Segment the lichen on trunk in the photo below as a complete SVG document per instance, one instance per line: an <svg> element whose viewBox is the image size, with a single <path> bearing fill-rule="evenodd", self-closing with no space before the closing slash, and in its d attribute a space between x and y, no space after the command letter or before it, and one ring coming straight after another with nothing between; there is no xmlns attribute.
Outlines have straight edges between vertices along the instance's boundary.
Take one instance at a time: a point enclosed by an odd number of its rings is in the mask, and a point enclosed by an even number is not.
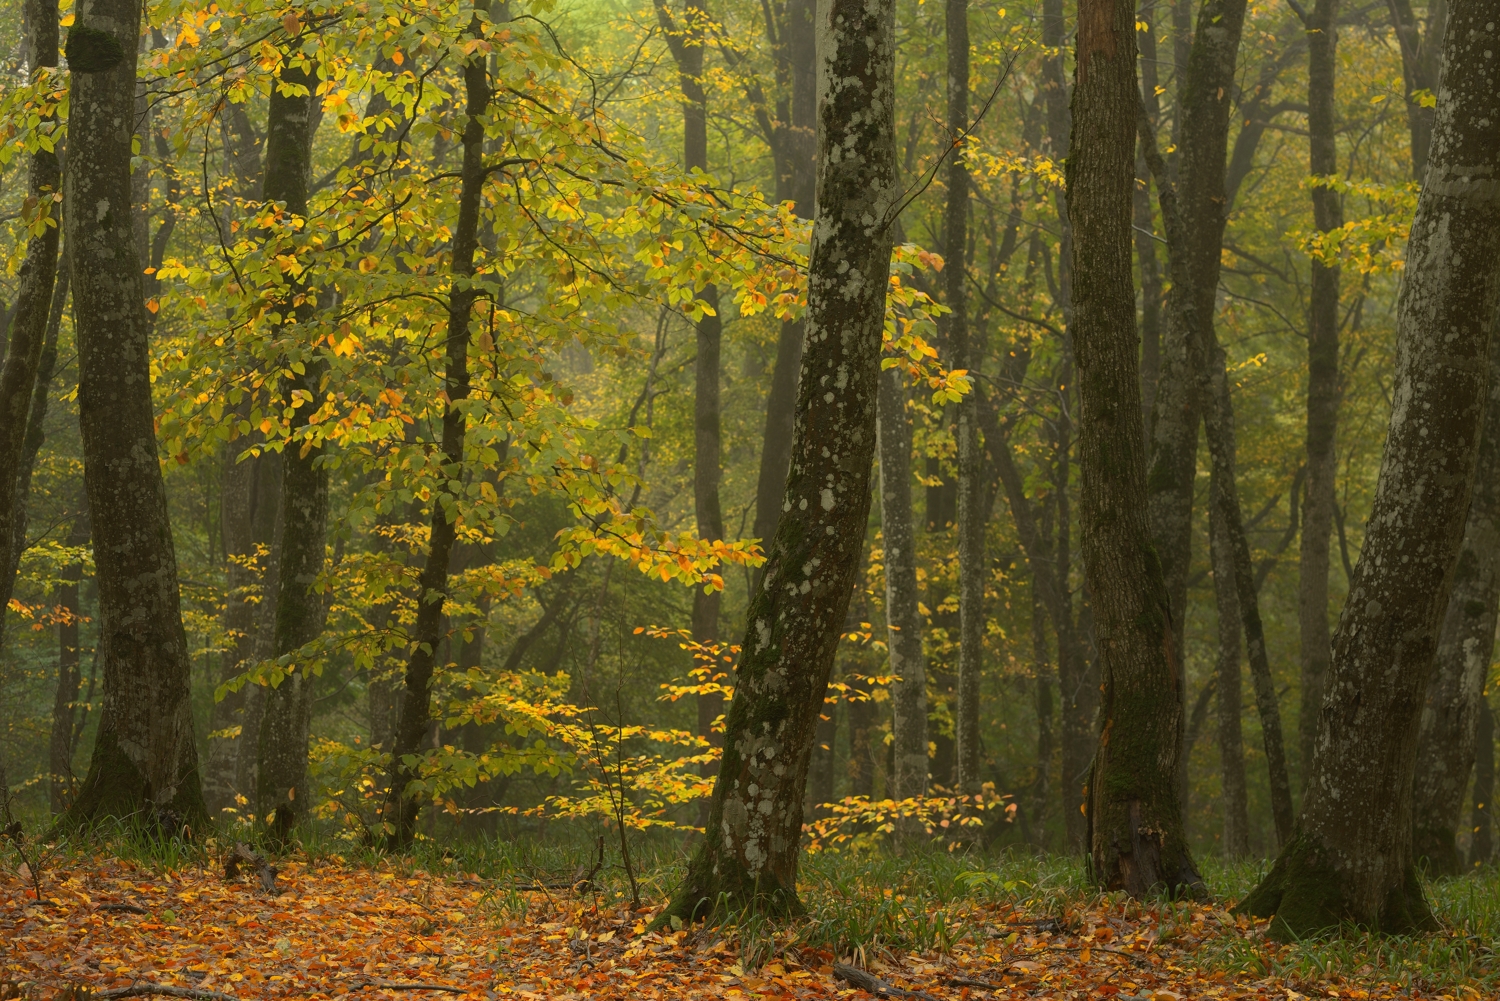
<svg viewBox="0 0 1500 1001"><path fill-rule="evenodd" d="M893 0L832 0L818 11L821 171L809 266L808 323L789 473L779 522L760 587L752 597L726 729L724 753L706 828L680 888L658 922L754 907L775 913L801 911L796 885L805 781L819 716L863 547L870 502L869 480L875 445L879 367L895 209Z"/></svg>

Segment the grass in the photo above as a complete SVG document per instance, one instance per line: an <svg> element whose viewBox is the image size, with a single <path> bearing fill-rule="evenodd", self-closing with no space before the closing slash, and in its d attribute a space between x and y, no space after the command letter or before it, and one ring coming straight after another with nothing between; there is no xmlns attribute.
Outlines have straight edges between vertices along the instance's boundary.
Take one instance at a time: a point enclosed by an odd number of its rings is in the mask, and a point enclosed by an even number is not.
<svg viewBox="0 0 1500 1001"><path fill-rule="evenodd" d="M823 853L803 857L799 890L808 913L797 921L774 923L750 913L707 933L738 944L742 963L752 967L788 949L815 948L861 959L883 954L947 952L967 938L984 938L996 905L1010 905L1034 917L1056 916L1110 902L1089 886L1079 859L1010 850L995 854L931 851L899 857L881 853ZM1201 965L1231 973L1303 985L1379 981L1424 991L1447 991L1455 998L1500 996L1500 870L1486 869L1460 877L1429 882L1426 891L1444 930L1425 936L1382 936L1348 928L1340 935L1279 946L1230 927L1208 939L1196 953ZM500 918L524 918L532 904L527 890L539 883L569 882L596 858L597 841L583 831L560 827L545 838L469 839L448 843L424 841L393 861L402 871L477 877L489 884L487 906ZM219 851L213 843L158 838L141 829L119 828L55 846L45 865L53 873L75 864L83 855L105 851L157 871L193 866L217 867ZM641 836L631 844L643 900L650 905L665 902L681 877L687 857L679 841ZM373 865L389 856L314 827L300 832L299 847L311 864ZM1214 898L1228 905L1248 892L1268 868L1268 861L1229 863L1209 858L1200 861ZM602 906L629 899L629 882L606 838L606 865L595 878L594 892ZM1170 902L1149 903L1165 926L1176 920ZM19 862L12 848L5 853L9 867Z"/></svg>

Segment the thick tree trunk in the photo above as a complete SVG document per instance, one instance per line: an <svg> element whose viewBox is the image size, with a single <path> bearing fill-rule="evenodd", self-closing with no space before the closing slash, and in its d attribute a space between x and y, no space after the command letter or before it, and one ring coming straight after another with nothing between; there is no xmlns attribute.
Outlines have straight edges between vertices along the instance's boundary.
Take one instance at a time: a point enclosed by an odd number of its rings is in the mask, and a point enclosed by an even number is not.
<svg viewBox="0 0 1500 1001"><path fill-rule="evenodd" d="M53 707L49 746L50 800L53 814L60 817L70 805L76 785L72 762L76 749L76 705L81 683L80 590L83 568L82 562L75 562L65 568L61 582L56 589L55 602L60 616L57 627L58 651L58 675ZM80 548L88 544L90 532L86 498L80 498L81 503L66 542L68 548Z"/></svg>
<svg viewBox="0 0 1500 1001"><path fill-rule="evenodd" d="M1500 590L1500 351L1491 350L1489 397L1464 535L1421 717L1413 789L1413 856L1433 874L1455 875L1464 867L1455 839L1469 777L1474 764L1477 727L1494 645Z"/></svg>
<svg viewBox="0 0 1500 1001"><path fill-rule="evenodd" d="M833 0L819 10L820 176L809 276L808 332L787 490L762 586L752 598L727 728L723 767L715 785L708 825L679 891L658 922L674 914L687 919L727 907L758 906L773 912L800 911L796 885L804 784L822 702L863 548L870 498L869 479L876 438L876 399L896 197L894 135L894 3Z"/></svg>
<svg viewBox="0 0 1500 1001"><path fill-rule="evenodd" d="M137 41L141 19L139 0L98 0L78 13L67 42L71 74L68 169L65 184L67 243L72 260L79 359L79 410L100 597L98 654L103 676L103 711L87 779L62 823L76 827L107 816L127 817L152 808L167 808L190 820L204 814L190 701L190 661L181 616L176 562L155 435L149 372L149 326L143 300L140 263L133 250L130 170L132 121Z"/></svg>
<svg viewBox="0 0 1500 1001"><path fill-rule="evenodd" d="M1391 421L1366 537L1334 639L1314 761L1296 837L1281 853L1268 877L1240 906L1257 916L1275 914L1272 934L1296 937L1348 922L1392 933L1434 926L1416 874L1411 844L1412 786L1421 701L1431 670L1463 533L1489 385L1489 330L1500 293L1500 202L1493 194L1500 165L1500 119L1491 113L1495 89L1496 10L1493 0L1456 0L1446 38L1436 120L1425 180L1407 247L1407 259L1398 306L1398 338Z"/></svg>
<svg viewBox="0 0 1500 1001"><path fill-rule="evenodd" d="M1300 547L1299 600L1302 699L1299 726L1304 788L1309 777L1330 653L1328 577L1337 467L1335 443L1339 398L1339 304L1340 268L1311 261L1306 432L1307 490ZM1337 170L1336 152L1335 97L1337 0L1316 0L1307 22L1308 32L1309 171L1315 177L1333 177ZM1326 186L1311 188L1315 226L1321 233L1342 227L1340 195Z"/></svg>
<svg viewBox="0 0 1500 1001"><path fill-rule="evenodd" d="M1099 886L1143 896L1159 887L1198 893L1203 889L1185 840L1175 774L1182 723L1175 638L1161 568L1153 552L1146 512L1145 462L1130 234L1138 107L1134 5L1128 0L1084 0L1080 6L1071 150L1067 165L1068 210L1073 232L1073 337L1080 400L1079 445L1082 479L1080 494L1083 556L1098 630L1102 684L1101 736L1088 791L1093 878Z"/></svg>
<svg viewBox="0 0 1500 1001"><path fill-rule="evenodd" d="M416 769L404 759L417 754L430 727L431 682L441 638L444 604L449 592L449 565L456 537L458 503L464 490L462 468L467 427L465 415L457 405L469 396L468 354L471 313L479 291L468 282L474 276L482 193L486 175L483 162L485 117L492 96L485 59L481 56L464 63L466 125L462 133L463 158L457 223L454 227L445 358L444 390L446 401L441 444L448 479L441 489L452 495L451 510L434 491L427 560L419 579L420 599L394 739L391 780L384 811L389 846L403 848L412 842L421 800L406 793L408 785L418 777ZM481 27L477 15L469 30L477 37ZM475 0L476 11L488 10L487 0Z"/></svg>
<svg viewBox="0 0 1500 1001"><path fill-rule="evenodd" d="M879 473L890 672L898 678L892 689L893 729L895 768L893 798L900 800L926 795L929 769L927 721L926 662L923 647L923 621L919 610L911 490L911 429L904 378L899 369L893 368L880 372L878 394Z"/></svg>
<svg viewBox="0 0 1500 1001"><path fill-rule="evenodd" d="M53 199L61 191L61 169L57 154L40 148L30 156L26 195L21 209L29 237L19 276L19 288L0 368L0 647L3 647L5 610L13 594L17 557L24 538L24 496L18 488L24 476L23 463L28 422L43 355L57 269L60 233L58 204ZM45 69L54 72L58 64L59 19L56 0L26 0L26 35L24 41L27 67L35 79ZM32 228L40 220L51 220L43 224L39 235Z"/></svg>
<svg viewBox="0 0 1500 1001"><path fill-rule="evenodd" d="M1153 540L1166 579L1176 648L1181 651L1191 554L1193 497L1201 406L1196 380L1203 368L1214 315L1226 214L1225 187L1230 105L1236 88L1235 71L1246 6L1245 0L1208 0L1199 10L1198 25L1180 87L1178 193L1180 212L1187 226L1180 245L1172 247L1172 285L1166 296L1160 372L1152 418L1148 491Z"/></svg>
<svg viewBox="0 0 1500 1001"><path fill-rule="evenodd" d="M1233 548L1224 525L1225 513L1218 505L1210 511L1210 543L1217 616L1218 649L1217 662L1217 732L1221 774L1221 799L1223 814L1221 852L1227 858L1237 858L1249 855L1249 828L1246 773L1241 722L1242 700L1241 669L1241 620L1235 577ZM1210 490L1221 489L1215 482Z"/></svg>
<svg viewBox="0 0 1500 1001"><path fill-rule="evenodd" d="M308 666L294 655L321 634L325 619L325 601L311 590L324 567L328 510L328 473L322 465L323 447L315 441L293 441L281 456L279 571L275 596L273 656L292 658L281 681L263 691L264 707L260 728L255 811L278 838L285 838L306 812L309 800L305 786L313 679ZM266 134L263 198L284 203L289 215L307 215L316 99L311 93L317 80L304 70L287 67L281 73L282 82L307 87L306 95L289 95L272 88ZM291 400L298 391L307 395L301 422L317 410L325 368L313 358L303 358L304 373L283 379L283 396ZM298 325L312 322L311 303L286 310ZM315 293L296 285L294 291L310 296Z"/></svg>
<svg viewBox="0 0 1500 1001"><path fill-rule="evenodd" d="M1473 826L1468 861L1470 869L1489 863L1493 858L1492 806L1495 772L1495 739L1493 715L1487 697L1480 697L1476 730L1476 752L1473 791Z"/></svg>

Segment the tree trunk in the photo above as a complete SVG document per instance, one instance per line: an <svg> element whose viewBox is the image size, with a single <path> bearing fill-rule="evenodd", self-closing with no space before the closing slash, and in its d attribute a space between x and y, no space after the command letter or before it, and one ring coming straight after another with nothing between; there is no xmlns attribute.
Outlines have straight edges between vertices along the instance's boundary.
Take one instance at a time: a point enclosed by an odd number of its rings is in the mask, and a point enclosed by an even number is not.
<svg viewBox="0 0 1500 1001"><path fill-rule="evenodd" d="M778 158L786 165L786 172L777 174L775 195L778 201L792 200L798 217L811 220L815 201L816 75L814 4L811 0L789 0L777 45L778 55L784 57L791 90L788 119L778 134ZM758 479L753 535L768 546L776 531L790 460L797 394L797 381L803 348L804 322L800 319L782 321L768 395ZM753 583L758 587L762 571L757 568Z"/></svg>
<svg viewBox="0 0 1500 1001"><path fill-rule="evenodd" d="M897 677L892 690L893 730L895 766L893 799L902 800L926 795L929 770L927 720L926 665L922 639L923 620L919 610L911 490L911 428L903 373L895 367L880 372L878 394L879 476L890 672Z"/></svg>
<svg viewBox="0 0 1500 1001"><path fill-rule="evenodd" d="M978 387L957 404L957 517L959 592L959 661L955 723L958 792L976 796L983 782L980 748L980 687L985 629L984 598L986 569L985 530L989 518L983 508L983 464L978 423ZM967 320L967 264L969 185L965 146L951 151L947 165L947 200L945 218L945 304L950 310L947 323L954 368L976 371L982 366L983 348ZM969 61L968 0L945 0L948 93L947 126L955 142L968 134Z"/></svg>
<svg viewBox="0 0 1500 1001"><path fill-rule="evenodd" d="M1433 0L1428 5L1427 31L1424 38L1420 25L1409 0L1389 0L1393 26L1397 35L1402 60L1413 178L1420 181L1424 178L1435 119L1435 110L1420 103L1418 91L1435 92L1447 18L1447 0Z"/></svg>
<svg viewBox="0 0 1500 1001"><path fill-rule="evenodd" d="M43 355L57 269L60 232L55 196L61 191L61 170L57 154L40 148L30 156L26 194L21 211L29 238L19 277L19 287L0 369L0 649L4 646L4 614L13 592L18 554L24 541L24 496L18 488L25 474L22 467L28 421ZM59 19L56 0L25 0L26 63L34 79L44 68L55 71L58 64ZM40 235L32 228L42 220L50 220L50 225L42 221Z"/></svg>
<svg viewBox="0 0 1500 1001"><path fill-rule="evenodd" d="M1225 512L1217 505L1210 512L1210 543L1217 616L1218 648L1217 673L1217 730L1221 772L1221 798L1223 813L1221 853L1228 858L1238 858L1250 855L1246 773L1241 725L1241 619L1235 580L1233 548L1224 525ZM1219 490L1216 482L1210 490Z"/></svg>
<svg viewBox="0 0 1500 1001"><path fill-rule="evenodd" d="M274 837L285 838L307 811L308 797L305 785L311 709L312 671L295 654L321 634L325 619L325 601L311 590L324 567L328 510L328 473L322 465L323 446L311 437L305 441L292 440L281 456L279 570L275 597L273 657L289 659L280 682L263 690L264 708L260 726L256 794L257 813L269 826ZM281 71L282 83L307 87L306 95L288 95L272 87L266 134L263 198L284 203L288 215L307 216L315 111L315 78L305 70L287 67ZM284 378L282 393L287 400L306 393L302 423L315 411L326 387L322 385L326 368L313 357L302 358L304 373ZM285 310L299 326L313 321L311 302ZM293 293L311 297L316 293L294 284Z"/></svg>
<svg viewBox="0 0 1500 1001"><path fill-rule="evenodd" d="M1495 750L1494 721L1487 697L1481 697L1476 728L1476 753L1473 792L1473 827L1468 861L1470 869L1489 863L1493 858L1492 801L1494 790L1494 754Z"/></svg>
<svg viewBox="0 0 1500 1001"><path fill-rule="evenodd" d="M1137 183L1134 189L1134 238L1141 294L1141 366L1143 417L1148 427L1160 370L1161 334L1162 280L1156 249L1154 217L1150 196L1150 175L1143 156L1138 161L1136 169ZM1155 0L1145 0L1138 9L1137 18L1142 26L1137 36L1140 54L1141 92L1146 112L1154 131L1160 120L1160 98L1157 93L1158 79L1156 34L1154 20Z"/></svg>
<svg viewBox="0 0 1500 1001"><path fill-rule="evenodd" d="M1088 792L1093 878L1103 889L1122 889L1140 898L1158 887L1200 893L1203 888L1184 837L1175 776L1182 722L1175 637L1161 568L1153 553L1146 511L1145 467L1130 230L1137 124L1135 13L1131 0L1082 0L1079 13L1071 152L1067 164L1067 198L1073 233L1074 307L1072 329L1080 402L1081 522L1084 563L1098 629L1102 685L1101 737Z"/></svg>
<svg viewBox="0 0 1500 1001"><path fill-rule="evenodd" d="M1493 115L1494 4L1488 0L1456 0L1444 44L1442 77L1427 173L1409 238L1398 312L1398 339L1392 416L1366 537L1334 639L1314 759L1296 838L1283 849L1269 875L1240 906L1254 915L1276 915L1270 931L1282 937L1300 936L1347 922L1393 933L1435 926L1413 864L1411 794L1422 695L1430 675L1465 523L1489 383L1489 330L1500 292L1500 203L1494 196L1495 175L1500 169L1500 119Z"/></svg>
<svg viewBox="0 0 1500 1001"><path fill-rule="evenodd" d="M1338 323L1340 268L1311 261L1306 434L1307 490L1300 547L1299 600L1302 699L1299 724L1304 790L1310 771L1330 653L1328 574L1337 470L1335 439L1340 396ZM1307 20L1308 36L1309 170L1314 177L1333 177L1337 172L1335 112L1336 34L1337 0L1316 0ZM1342 227L1340 194L1325 186L1315 186L1311 189L1315 226L1321 233Z"/></svg>
<svg viewBox="0 0 1500 1001"><path fill-rule="evenodd" d="M220 494L221 541L226 558L226 601L222 619L227 641L221 659L219 681L222 685L244 674L258 659L258 627L265 616L262 609L270 608L274 616L275 592L269 589L266 559L273 544L279 506L281 456L272 452L240 461L238 447L231 445L225 452ZM240 784L239 765L251 728L246 709L248 695L260 686L251 685L227 693L223 699L215 702L210 715L208 751L203 774L204 798L212 817L236 805L236 795L254 796L254 787ZM259 726L253 727L254 746L249 754L258 754ZM215 737L238 726L238 737Z"/></svg>
<svg viewBox="0 0 1500 1001"><path fill-rule="evenodd" d="M1053 673L1049 657L1044 604L1038 593L1038 584L1032 579L1032 629L1034 702L1037 720L1036 771L1032 786L1027 821L1031 842L1044 850L1047 845L1046 826L1050 797L1052 760L1054 755L1053 708Z"/></svg>
<svg viewBox="0 0 1500 1001"><path fill-rule="evenodd" d="M679 891L657 922L754 905L776 913L801 911L796 888L804 784L816 726L862 551L870 501L869 478L875 443L877 386L897 191L893 125L894 75L894 3L833 0L819 11L820 177L809 271L808 331L783 517L771 545L763 585L752 598L727 728L723 767L715 785L708 825Z"/></svg>
<svg viewBox="0 0 1500 1001"><path fill-rule="evenodd" d="M79 13L67 40L71 73L68 169L65 184L67 243L72 260L79 361L79 410L99 591L98 655L104 677L103 710L87 779L62 823L76 827L104 817L127 817L152 808L166 808L191 821L204 815L190 701L190 660L181 618L177 568L156 441L150 385L149 325L143 302L141 267L133 248L130 174L131 136L119 123L132 120L141 7L137 0L99 0Z"/></svg>
<svg viewBox="0 0 1500 1001"><path fill-rule="evenodd" d="M1201 406L1197 386L1214 317L1226 214L1225 189L1230 105L1236 88L1236 61L1246 7L1245 0L1208 0L1199 10L1198 25L1180 87L1178 201L1186 227L1180 246L1172 246L1171 287L1167 294L1160 371L1152 418L1148 491L1153 539L1166 580L1176 649L1181 651L1191 553L1193 497Z"/></svg>
<svg viewBox="0 0 1500 1001"><path fill-rule="evenodd" d="M1476 732L1494 645L1500 590L1500 351L1491 351L1487 408L1462 546L1455 566L1452 589L1443 621L1432 676L1428 683L1419 732L1413 791L1413 856L1435 875L1457 875L1464 866L1455 839L1469 777L1475 761Z"/></svg>
<svg viewBox="0 0 1500 1001"><path fill-rule="evenodd" d="M416 769L404 759L417 754L429 729L431 684L443 621L443 607L449 591L449 563L456 537L458 507L464 488L462 474L467 419L457 404L469 396L468 354L471 312L479 291L469 283L474 274L482 193L486 175L483 162L485 117L492 96L485 59L482 55L465 63L466 122L462 135L463 158L457 224L454 228L446 344L444 386L446 401L441 444L448 480L433 495L430 537L426 563L419 579L420 596L411 652L401 695L394 744L391 780L384 811L389 846L403 848L411 843L420 806L420 798L407 794L407 786L418 777ZM476 38L482 30L477 14L469 29ZM475 0L476 11L488 10L487 0ZM451 502L445 503L443 493L451 495Z"/></svg>
<svg viewBox="0 0 1500 1001"><path fill-rule="evenodd" d="M79 595L83 566L80 561L68 565L56 590L56 604L60 615L57 627L58 649L58 677L54 700L49 746L50 795L52 813L56 816L63 815L72 800L76 785L73 770L73 760L76 747L76 704L80 688L81 639L80 626L81 611ZM70 548L80 548L88 544L90 531L85 496L81 498L66 544Z"/></svg>

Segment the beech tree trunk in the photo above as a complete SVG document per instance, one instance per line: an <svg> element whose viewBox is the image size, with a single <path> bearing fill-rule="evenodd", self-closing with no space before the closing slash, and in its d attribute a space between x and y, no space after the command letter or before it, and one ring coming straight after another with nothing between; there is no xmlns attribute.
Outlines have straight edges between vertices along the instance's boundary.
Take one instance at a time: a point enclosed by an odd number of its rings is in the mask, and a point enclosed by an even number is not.
<svg viewBox="0 0 1500 1001"><path fill-rule="evenodd" d="M752 907L781 913L801 911L796 885L804 787L820 709L863 549L870 500L869 479L876 438L876 399L896 197L894 133L894 1L831 0L818 11L820 177L809 269L808 323L788 484L762 585L753 595L728 720L724 755L705 831L679 890L657 923Z"/></svg>
<svg viewBox="0 0 1500 1001"><path fill-rule="evenodd" d="M1307 490L1300 546L1299 605L1302 698L1299 729L1304 787L1309 776L1330 653L1330 632L1328 619L1330 551L1337 468L1335 442L1339 401L1339 304L1340 268L1311 261L1306 434ZM1309 172L1317 178L1337 175L1335 113L1336 34L1337 0L1316 0L1307 20L1308 36ZM1311 188L1315 227L1324 233L1342 226L1341 196L1326 186Z"/></svg>
<svg viewBox="0 0 1500 1001"><path fill-rule="evenodd" d="M328 510L328 473L322 466L323 450L321 443L294 441L282 452L277 588L275 594L273 657L292 658L280 683L263 690L264 707L260 723L255 812L269 825L274 837L285 838L306 812L308 798L305 784L311 712L312 675L307 664L293 655L321 634L325 620L325 600L311 590L324 567ZM264 160L263 199L283 202L288 215L307 216L315 112L315 75L289 66L281 71L282 83L307 88L307 94L290 95L273 86L270 98ZM299 423L315 412L323 395L325 367L317 360L310 343L303 345L302 373L283 377L283 396L289 399L298 391L306 394ZM310 302L300 307L284 307L296 326L312 323L314 311ZM297 284L293 289L310 297L316 293Z"/></svg>
<svg viewBox="0 0 1500 1001"><path fill-rule="evenodd" d="M1493 651L1500 591L1500 351L1491 350L1488 403L1464 534L1421 716L1413 788L1413 856L1434 875L1456 875L1464 868L1455 838L1470 774L1474 764L1480 709Z"/></svg>
<svg viewBox="0 0 1500 1001"><path fill-rule="evenodd" d="M879 477L890 672L898 678L892 689L894 755L893 798L900 800L926 795L929 769L927 721L926 662L923 647L923 620L919 610L911 488L912 434L903 374L894 367L880 372L878 394Z"/></svg>
<svg viewBox="0 0 1500 1001"><path fill-rule="evenodd" d="M1435 92L1447 19L1447 0L1429 0L1426 36L1409 0L1388 0L1402 60L1413 179L1423 180L1430 148L1436 109L1422 106L1418 91Z"/></svg>
<svg viewBox="0 0 1500 1001"><path fill-rule="evenodd" d="M1455 0L1444 44L1437 112L1425 178L1409 240L1398 310L1398 338L1391 421L1366 537L1335 636L1311 774L1296 836L1241 908L1255 915L1276 915L1270 931L1286 939L1349 922L1388 933L1434 927L1414 866L1412 843L1412 785L1422 695L1429 680L1462 539L1489 385L1489 330L1500 293L1500 202L1493 193L1500 168L1500 119L1492 113L1497 73L1493 52L1500 44L1494 0Z"/></svg>
<svg viewBox="0 0 1500 1001"><path fill-rule="evenodd" d="M448 479L440 489L452 496L451 507L437 490L431 502L431 525L427 559L419 579L420 599L403 688L400 695L390 782L384 812L388 845L400 849L411 844L421 803L420 797L407 793L408 785L419 777L416 768L406 759L416 756L430 727L431 682L442 635L444 604L449 592L449 566L456 538L458 505L465 489L461 473L467 428L465 415L458 405L470 395L468 360L471 312L480 291L470 283L474 273L484 179L484 121L492 96L485 59L482 54L464 64L466 122L462 134L463 157L457 222L453 232L444 382L447 403L442 428L441 448ZM474 37L481 33L478 14L469 28ZM475 0L475 11L488 11L488 0Z"/></svg>
<svg viewBox="0 0 1500 1001"><path fill-rule="evenodd" d="M1204 890L1185 839L1176 781L1182 714L1176 644L1162 569L1154 553L1148 520L1131 242L1132 195L1138 115L1134 4L1128 0L1082 0L1079 12L1071 152L1067 162L1067 197L1073 236L1073 338L1080 401L1079 438L1082 550L1098 633L1102 684L1101 732L1088 793L1093 879L1099 886L1141 897L1158 888L1199 894Z"/></svg>
<svg viewBox="0 0 1500 1001"><path fill-rule="evenodd" d="M1495 744L1494 721L1487 697L1482 697L1479 702L1476 732L1476 750L1472 816L1473 824L1468 862L1471 869L1488 863L1493 859L1492 804L1495 772L1494 763Z"/></svg>
<svg viewBox="0 0 1500 1001"><path fill-rule="evenodd" d="M1134 238L1141 296L1141 365L1143 417L1148 428L1160 369L1162 293L1162 278L1156 250L1154 217L1150 196L1150 173L1142 155L1136 166L1137 184L1134 190ZM1155 25L1155 0L1144 0L1137 12L1138 22L1143 26L1137 36L1140 55L1141 92L1145 111L1154 131L1160 122L1160 104Z"/></svg>
<svg viewBox="0 0 1500 1001"><path fill-rule="evenodd" d="M1241 618L1235 579L1233 547L1224 524L1225 512L1217 505L1210 510L1210 543L1217 616L1218 653L1217 658L1217 731L1221 773L1222 833L1221 852L1227 858L1237 858L1249 855L1249 827L1246 774L1241 723L1242 701L1241 668ZM1215 482L1210 489L1217 492L1221 486Z"/></svg>
<svg viewBox="0 0 1500 1001"><path fill-rule="evenodd" d="M3 649L5 611L13 593L17 560L24 538L24 493L18 488L24 476L23 465L29 418L42 360L58 262L60 206L53 199L61 190L61 171L58 155L40 148L30 156L26 195L22 207L22 222L32 226L38 218L52 220L39 234L29 236L19 276L19 286L0 368L0 649ZM26 0L26 34L24 42L27 67L34 78L58 66L59 25L57 0Z"/></svg>
<svg viewBox="0 0 1500 1001"><path fill-rule="evenodd" d="M204 815L190 701L190 661L181 618L177 568L155 435L149 372L150 352L139 262L133 246L130 171L132 121L141 8L138 0L97 0L79 12L68 37L67 54L71 71L68 169L65 181L66 240L72 260L79 366L79 412L99 590L98 656L103 676L103 710L87 778L62 824L75 828L105 817L128 817L163 808L191 821Z"/></svg>

